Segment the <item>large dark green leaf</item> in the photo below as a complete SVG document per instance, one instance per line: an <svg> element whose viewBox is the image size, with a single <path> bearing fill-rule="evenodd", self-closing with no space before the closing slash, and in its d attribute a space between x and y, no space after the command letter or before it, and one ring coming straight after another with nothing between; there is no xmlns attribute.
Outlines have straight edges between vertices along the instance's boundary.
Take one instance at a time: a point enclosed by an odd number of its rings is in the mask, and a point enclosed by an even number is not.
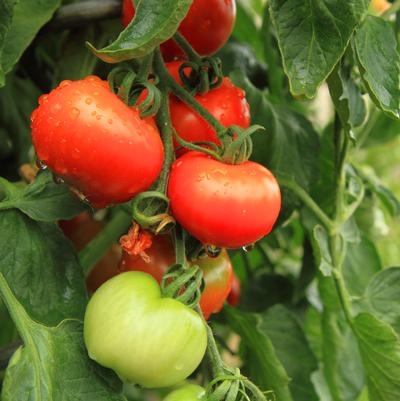
<svg viewBox="0 0 400 401"><path fill-rule="evenodd" d="M365 291L364 302L364 307L371 313L383 321L390 324L400 333L400 267L392 267L377 274L373 277Z"/></svg>
<svg viewBox="0 0 400 401"><path fill-rule="evenodd" d="M346 285L351 295L358 296L362 296L372 276L381 270L381 263L379 255L375 246L372 242L365 237L362 237L362 241L357 244L348 243L347 248L346 257L344 262L343 271Z"/></svg>
<svg viewBox="0 0 400 401"><path fill-rule="evenodd" d="M17 210L0 212L0 271L5 277L16 296L33 319L46 324L55 325L65 318L83 318L87 300L83 273L72 245L68 242L55 224L43 223L36 223Z"/></svg>
<svg viewBox="0 0 400 401"><path fill-rule="evenodd" d="M7 369L2 391L2 401L9 401L87 401L91 400L102 401L122 401L126 399L120 394L122 385L112 372L104 369L89 359L83 341L82 323L75 320L65 320L55 327L48 327L32 320L13 294L2 274L0 272L0 293L5 301L16 324L24 342L24 347L18 349L12 358Z"/></svg>
<svg viewBox="0 0 400 401"><path fill-rule="evenodd" d="M192 0L147 0L139 2L136 9L135 17L128 26L113 43L102 49L98 50L91 45L90 46L92 50L98 57L107 62L114 63L129 59L142 57L150 53L157 46L171 37L177 29L181 21L186 15L191 5Z"/></svg>
<svg viewBox="0 0 400 401"><path fill-rule="evenodd" d="M389 115L396 118L400 118L400 58L397 48L397 42L395 34L390 23L378 17L368 16L356 33L355 38L355 44L358 60L362 75L370 94L376 105Z"/></svg>
<svg viewBox="0 0 400 401"><path fill-rule="evenodd" d="M50 20L53 14L60 4L62 0L42 0L38 1L24 0L19 0L15 6L13 12L12 23L10 28L5 36L0 68L0 87L1 85L1 74L5 74L10 71L34 38L41 27ZM0 48L1 50L1 41Z"/></svg>
<svg viewBox="0 0 400 401"><path fill-rule="evenodd" d="M398 401L400 393L400 339L390 326L367 313L362 313L357 316L354 321L354 330L356 334L362 358L368 385L369 400L378 401Z"/></svg>
<svg viewBox="0 0 400 401"><path fill-rule="evenodd" d="M28 186L22 189L14 191L8 198L4 200L4 204L9 205L9 208L17 208L36 221L52 222L62 219L68 220L82 212L87 208L84 203L80 202L77 197L73 195L66 184L58 184L54 183L51 172L46 171L38 174L34 182ZM0 209L2 204L0 201Z"/></svg>
<svg viewBox="0 0 400 401"><path fill-rule="evenodd" d="M353 31L366 12L369 0L315 0L311 1L297 0L270 0L271 15L277 30L279 45L283 58L285 71L289 78L291 91L295 95L304 95L310 98L314 97L317 89L321 83L325 80L345 51Z"/></svg>
<svg viewBox="0 0 400 401"><path fill-rule="evenodd" d="M11 26L13 14L13 9L18 0L3 0L0 4L0 87L4 85L5 81L5 75L3 70L1 67L3 63L3 50L5 46L5 40L7 33Z"/></svg>
<svg viewBox="0 0 400 401"><path fill-rule="evenodd" d="M287 309L280 305L276 305L261 315L261 322L259 328L268 335L275 349L277 356L282 363L291 379L289 386L293 395L293 399L297 401L308 401L319 400L311 382L311 374L318 369L317 361L314 356L308 344L304 333L300 325L293 314Z"/></svg>
<svg viewBox="0 0 400 401"><path fill-rule="evenodd" d="M225 308L226 316L232 329L240 335L243 345L248 352L249 357L245 361L245 366L251 377L262 390L273 390L277 401L293 401L289 387L289 378L284 368L278 358L272 343L268 336L261 328L262 321L260 316L240 312L232 308Z"/></svg>
<svg viewBox="0 0 400 401"><path fill-rule="evenodd" d="M246 91L246 97L250 105L252 121L253 124L259 124L265 127L266 131L253 135L254 149L252 159L265 165L278 176L294 178L297 183L307 190L318 177L319 137L310 122L302 115L285 106L273 104L266 94L253 86L250 81L239 72L234 72L231 76L234 82Z"/></svg>

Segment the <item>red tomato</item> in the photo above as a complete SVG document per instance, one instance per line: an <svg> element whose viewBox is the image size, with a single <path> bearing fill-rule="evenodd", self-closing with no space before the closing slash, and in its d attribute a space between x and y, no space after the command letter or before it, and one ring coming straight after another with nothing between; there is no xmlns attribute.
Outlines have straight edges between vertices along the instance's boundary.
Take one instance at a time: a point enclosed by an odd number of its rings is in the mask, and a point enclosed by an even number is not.
<svg viewBox="0 0 400 401"><path fill-rule="evenodd" d="M236 12L236 5L235 0L194 0L190 9L187 15L179 27L179 31L189 42L196 51L204 56L213 54L221 48L227 41L232 31L235 22ZM181 57L185 55L173 40L169 40L162 45L163 56L168 60L171 60L175 57ZM134 16L135 11L131 0L124 0L123 4L122 21L126 27Z"/></svg>
<svg viewBox="0 0 400 401"><path fill-rule="evenodd" d="M277 182L271 172L261 165L250 161L237 165L225 164L199 152L189 152L175 161L172 167L169 179L168 192L172 214L181 225L191 234L203 243L223 248L239 248L253 243L269 233L277 219L281 205L281 193Z"/></svg>
<svg viewBox="0 0 400 401"><path fill-rule="evenodd" d="M217 258L206 257L190 262L199 265L203 272L203 275L206 285L200 300L200 306L206 320L212 314L220 311L231 289L231 284L233 277L232 267L228 253L224 250ZM119 266L121 272L132 271L140 271L150 274L159 282L161 282L163 275L171 265L175 264L175 253L171 237L167 235L160 235L153 237L152 247L144 250L148 257L147 261L139 255L130 255L124 251Z"/></svg>
<svg viewBox="0 0 400 401"><path fill-rule="evenodd" d="M243 90L233 85L229 78L225 77L221 86L208 92L207 94L195 96L195 99L226 127L236 125L245 128L250 127L250 110ZM172 123L178 135L183 139L189 142L193 142L206 141L221 144L214 129L203 118L184 103L174 96L170 96L170 110ZM179 77L179 68L182 62L172 62L167 64L167 67L172 76L181 84L182 83ZM176 147L180 146L176 141L175 143Z"/></svg>
<svg viewBox="0 0 400 401"><path fill-rule="evenodd" d="M83 213L70 220L64 220L59 222L60 227L64 233L73 243L77 251L82 250L104 227L104 222L94 220L88 213ZM118 267L118 263L121 257L121 248L116 244L109 249L99 262L95 265L86 281L89 292L94 292L99 286L112 277L119 273Z"/></svg>
<svg viewBox="0 0 400 401"><path fill-rule="evenodd" d="M239 303L241 291L241 284L238 278L234 273L231 288L231 290L228 296L228 303L233 306L237 306Z"/></svg>
<svg viewBox="0 0 400 401"><path fill-rule="evenodd" d="M94 76L90 76L80 81L64 81L48 95L44 95L39 98L39 106L32 114L32 138L39 160L49 167L56 174L78 190L96 207L104 207L110 204L124 202L130 199L140 192L148 189L160 173L163 160L163 146L157 129L150 123L140 118L138 111L127 106L110 90L107 83Z"/></svg>

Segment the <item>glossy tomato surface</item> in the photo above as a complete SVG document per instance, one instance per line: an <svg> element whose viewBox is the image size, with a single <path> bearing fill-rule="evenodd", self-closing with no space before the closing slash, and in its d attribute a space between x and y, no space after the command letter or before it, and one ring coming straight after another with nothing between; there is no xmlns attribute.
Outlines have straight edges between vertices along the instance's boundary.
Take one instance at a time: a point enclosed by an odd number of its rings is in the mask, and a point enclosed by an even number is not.
<svg viewBox="0 0 400 401"><path fill-rule="evenodd" d="M271 172L261 165L250 161L237 165L225 164L199 152L189 152L174 162L169 179L168 194L172 214L183 227L191 234L205 244L213 245L223 248L239 248L253 243L270 232L279 215L281 204L281 193L277 182Z"/></svg>
<svg viewBox="0 0 400 401"><path fill-rule="evenodd" d="M215 117L223 126L228 127L232 125L236 125L245 128L250 127L250 112L249 105L245 97L245 93L242 89L235 86L229 79L225 77L220 87L210 91L204 95L196 95L195 99ZM198 114L188 106L177 98L171 95L170 100L170 110L172 123L178 135L186 141L191 142L206 141L221 144L214 129ZM172 62L167 64L167 67L173 77L181 84L179 76L179 68L182 62ZM175 147L181 146L175 141Z"/></svg>
<svg viewBox="0 0 400 401"><path fill-rule="evenodd" d="M77 251L82 250L105 226L104 222L95 220L90 214L85 212L70 220L59 221L59 225L65 234L73 243ZM120 273L118 269L118 264L121 257L121 251L119 246L115 244L107 250L105 254L93 268L86 280L86 284L89 292L94 292L99 286L112 277Z"/></svg>
<svg viewBox="0 0 400 401"><path fill-rule="evenodd" d="M208 319L212 313L216 313L221 310L226 299L231 290L231 284L233 279L233 275L231 262L227 253L224 249L217 258L206 257L192 261L189 263L199 265L203 272L203 277L205 281L205 287L200 300L200 305L205 319ZM121 272L132 271L139 271L147 273L151 275L160 283L164 274L170 266L176 263L175 258L175 252L171 237L168 235L158 235L153 238L152 246L145 251L147 256L145 259L140 255L130 255L124 251L119 267Z"/></svg>
<svg viewBox="0 0 400 401"><path fill-rule="evenodd" d="M94 76L90 76L80 81L64 81L48 95L43 95L39 100L39 106L32 114L32 139L39 160L50 168L53 172L82 193L96 207L104 207L110 204L125 202L140 192L148 189L160 173L163 160L163 146L158 132L154 125L140 118L137 110L128 107L110 90L107 83Z"/></svg>
<svg viewBox="0 0 400 401"><path fill-rule="evenodd" d="M179 27L179 31L189 42L196 51L204 56L213 54L221 48L227 41L233 29L236 16L236 5L235 0L194 0L190 9L187 15ZM162 51L164 56L167 60L171 60L176 57L183 57L184 53L171 39L162 45ZM123 0L122 21L126 27L134 16L135 11L133 5L132 0Z"/></svg>
<svg viewBox="0 0 400 401"><path fill-rule="evenodd" d="M187 378L199 365L204 355L207 344L206 327L201 317L194 311L178 301L168 298L162 298L158 283L150 275L140 272L127 272L119 275L104 283L95 293L89 302L84 319L84 339L90 357L101 365L114 370L122 380L140 385L146 388L154 388L172 386Z"/></svg>
<svg viewBox="0 0 400 401"><path fill-rule="evenodd" d="M238 278L234 273L233 276L232 283L231 287L231 290L228 296L228 303L232 306L236 306L239 304L241 292L241 284Z"/></svg>
<svg viewBox="0 0 400 401"><path fill-rule="evenodd" d="M199 385L189 384L184 386L179 389L172 392L165 398L164 397L164 401L199 401L203 400L206 401L204 397L205 397L205 389Z"/></svg>

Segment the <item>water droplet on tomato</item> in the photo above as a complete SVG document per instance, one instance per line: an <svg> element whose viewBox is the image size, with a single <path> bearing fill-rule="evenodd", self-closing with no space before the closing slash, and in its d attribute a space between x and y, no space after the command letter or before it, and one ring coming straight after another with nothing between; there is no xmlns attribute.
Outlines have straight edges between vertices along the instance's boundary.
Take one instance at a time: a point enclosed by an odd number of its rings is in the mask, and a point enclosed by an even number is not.
<svg viewBox="0 0 400 401"><path fill-rule="evenodd" d="M70 85L73 82L70 80L66 80L62 81L59 85L59 88L63 88Z"/></svg>
<svg viewBox="0 0 400 401"><path fill-rule="evenodd" d="M48 167L43 160L39 160L39 158L36 162L37 165L39 169L43 171L47 169Z"/></svg>
<svg viewBox="0 0 400 401"><path fill-rule="evenodd" d="M62 178L55 174L53 174L53 181L57 184L63 184L65 182Z"/></svg>
<svg viewBox="0 0 400 401"><path fill-rule="evenodd" d="M78 108L74 107L70 109L69 116L72 118L70 119L76 120L80 114L80 110Z"/></svg>
<svg viewBox="0 0 400 401"><path fill-rule="evenodd" d="M207 245L205 246L205 250L207 254L208 257L215 258L219 256L222 250L222 249L213 245Z"/></svg>
<svg viewBox="0 0 400 401"><path fill-rule="evenodd" d="M109 119L107 120L108 124L111 124L109 125L113 124L113 120L112 119Z"/></svg>
<svg viewBox="0 0 400 401"><path fill-rule="evenodd" d="M102 115L98 114L97 116L96 114L96 119L99 120L102 118Z"/></svg>
<svg viewBox="0 0 400 401"><path fill-rule="evenodd" d="M38 101L40 105L44 103L47 103L48 101L48 95L46 94L42 95L41 95L38 100Z"/></svg>
<svg viewBox="0 0 400 401"><path fill-rule="evenodd" d="M97 112L96 111L92 111L91 114L93 116L95 116Z"/></svg>
<svg viewBox="0 0 400 401"><path fill-rule="evenodd" d="M242 247L242 249L246 252L250 252L254 249L255 245L254 243L252 244L250 244Z"/></svg>
<svg viewBox="0 0 400 401"><path fill-rule="evenodd" d="M93 99L89 97L88 96L85 100L85 103L89 105L93 102Z"/></svg>

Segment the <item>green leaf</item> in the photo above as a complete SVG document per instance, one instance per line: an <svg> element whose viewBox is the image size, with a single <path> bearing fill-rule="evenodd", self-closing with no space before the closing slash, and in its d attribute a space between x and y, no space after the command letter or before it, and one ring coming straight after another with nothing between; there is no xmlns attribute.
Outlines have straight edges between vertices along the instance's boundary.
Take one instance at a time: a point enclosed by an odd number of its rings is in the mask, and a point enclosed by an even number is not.
<svg viewBox="0 0 400 401"><path fill-rule="evenodd" d="M333 264L332 257L329 247L329 241L328 234L324 227L320 225L316 225L313 230L313 240L316 259L318 262L319 266L318 266L320 270L324 276L330 276L332 272L333 268Z"/></svg>
<svg viewBox="0 0 400 401"><path fill-rule="evenodd" d="M20 210L33 219L37 221L52 222L62 219L68 220L87 209L86 205L73 195L66 184L58 184L54 183L51 172L46 171L39 173L33 183L15 193L9 198L5 200L5 202ZM0 209L2 204L0 201Z"/></svg>
<svg viewBox="0 0 400 401"><path fill-rule="evenodd" d="M153 51L155 47L172 37L178 28L180 23L186 15L191 5L192 0L148 0L144 1L140 1L136 8L135 17L128 26L113 43L99 50L89 44L89 46L94 53L105 62L114 63L135 58L143 57Z"/></svg>
<svg viewBox="0 0 400 401"><path fill-rule="evenodd" d="M307 342L304 332L292 312L280 305L276 305L261 315L260 329L268 335L275 349L277 356L282 363L291 379L289 386L292 394L295 401L317 401L318 399L311 381L311 374L318 369L317 361L312 352Z"/></svg>
<svg viewBox="0 0 400 401"><path fill-rule="evenodd" d="M354 320L354 329L358 342L366 374L369 396L369 400L378 401L398 401L400 392L400 339L390 326L367 313L360 313Z"/></svg>
<svg viewBox="0 0 400 401"><path fill-rule="evenodd" d="M62 400L68 401L83 400L110 401L122 401L126 399L120 394L122 385L112 372L102 368L94 362L89 359L83 341L83 328L81 322L73 320L65 320L55 327L48 327L32 320L15 297L1 273L0 274L0 293L6 303L24 342L24 347L18 349L12 358L7 369L2 391L2 401L29 401Z"/></svg>
<svg viewBox="0 0 400 401"><path fill-rule="evenodd" d="M355 37L355 46L358 58L358 61L362 76L371 97L375 104L390 116L400 118L400 58L397 48L397 40L393 29L391 23L384 20L378 17L368 16L357 31Z"/></svg>
<svg viewBox="0 0 400 401"><path fill-rule="evenodd" d="M371 280L366 289L364 299L366 310L368 311L383 321L393 326L396 331L400 333L400 304L398 301L400 298L400 267L391 267L393 268L386 269L376 274Z"/></svg>
<svg viewBox="0 0 400 401"><path fill-rule="evenodd" d="M4 46L2 54L0 69L0 74L6 74L11 71L13 67L18 61L22 54L32 41L42 26L51 19L52 15L60 5L61 0L43 0L39 1L23 0L19 0L14 8L11 26L4 38Z"/></svg>
<svg viewBox="0 0 400 401"><path fill-rule="evenodd" d="M284 69L289 78L291 93L296 96L304 95L309 98L314 97L319 86L325 80L344 53L354 29L366 13L369 0L349 0L345 1L331 0L306 1L302 0L270 0L271 15L277 30L279 46L283 57Z"/></svg>
<svg viewBox="0 0 400 401"><path fill-rule="evenodd" d="M347 243L347 250L343 268L343 273L347 289L348 289L351 295L356 296L362 296L372 276L381 270L381 263L379 255L375 246L370 240L363 236L361 241L357 244Z"/></svg>
<svg viewBox="0 0 400 401"><path fill-rule="evenodd" d="M356 339L351 329L344 318L341 311L341 304L339 300L333 278L329 277L319 277L319 290L323 304L323 310L321 323L322 335L322 359L325 379L327 383L334 401L354 401L359 395L364 387L365 383L361 357L358 351Z"/></svg>
<svg viewBox="0 0 400 401"><path fill-rule="evenodd" d="M20 212L15 210L0 212L0 271L5 277L16 296L31 317L36 320L45 324L55 325L66 318L83 318L87 301L86 289L82 271L72 244L67 241L59 228L54 224L34 222Z"/></svg>
<svg viewBox="0 0 400 401"><path fill-rule="evenodd" d="M350 76L350 71L346 71L346 69L338 63L328 79L329 90L337 112L338 112L340 119L345 129L349 132L354 128L362 125L366 117L366 110L365 103L360 90Z"/></svg>
<svg viewBox="0 0 400 401"><path fill-rule="evenodd" d="M18 0L3 0L0 4L0 87L5 84L5 75L3 70L1 67L3 63L3 50L5 46L5 40L7 33L11 26L13 14L13 9Z"/></svg>
<svg viewBox="0 0 400 401"><path fill-rule="evenodd" d="M265 93L255 88L243 74L238 71L230 75L235 84L243 88L246 92L246 97L250 105L252 123L263 125L266 129L266 133L258 133L253 136L254 148L252 159L263 164L279 177L291 177L306 190L318 179L319 136L309 121L302 115L286 106L274 105Z"/></svg>
<svg viewBox="0 0 400 401"><path fill-rule="evenodd" d="M247 369L252 380L260 387L262 391L273 390L277 401L293 401L289 388L289 378L284 368L278 358L272 343L268 336L261 328L262 320L260 316L241 312L232 308L228 307L224 309L229 324L235 332L239 334L242 340L242 345L248 350L249 358L245 361Z"/></svg>

